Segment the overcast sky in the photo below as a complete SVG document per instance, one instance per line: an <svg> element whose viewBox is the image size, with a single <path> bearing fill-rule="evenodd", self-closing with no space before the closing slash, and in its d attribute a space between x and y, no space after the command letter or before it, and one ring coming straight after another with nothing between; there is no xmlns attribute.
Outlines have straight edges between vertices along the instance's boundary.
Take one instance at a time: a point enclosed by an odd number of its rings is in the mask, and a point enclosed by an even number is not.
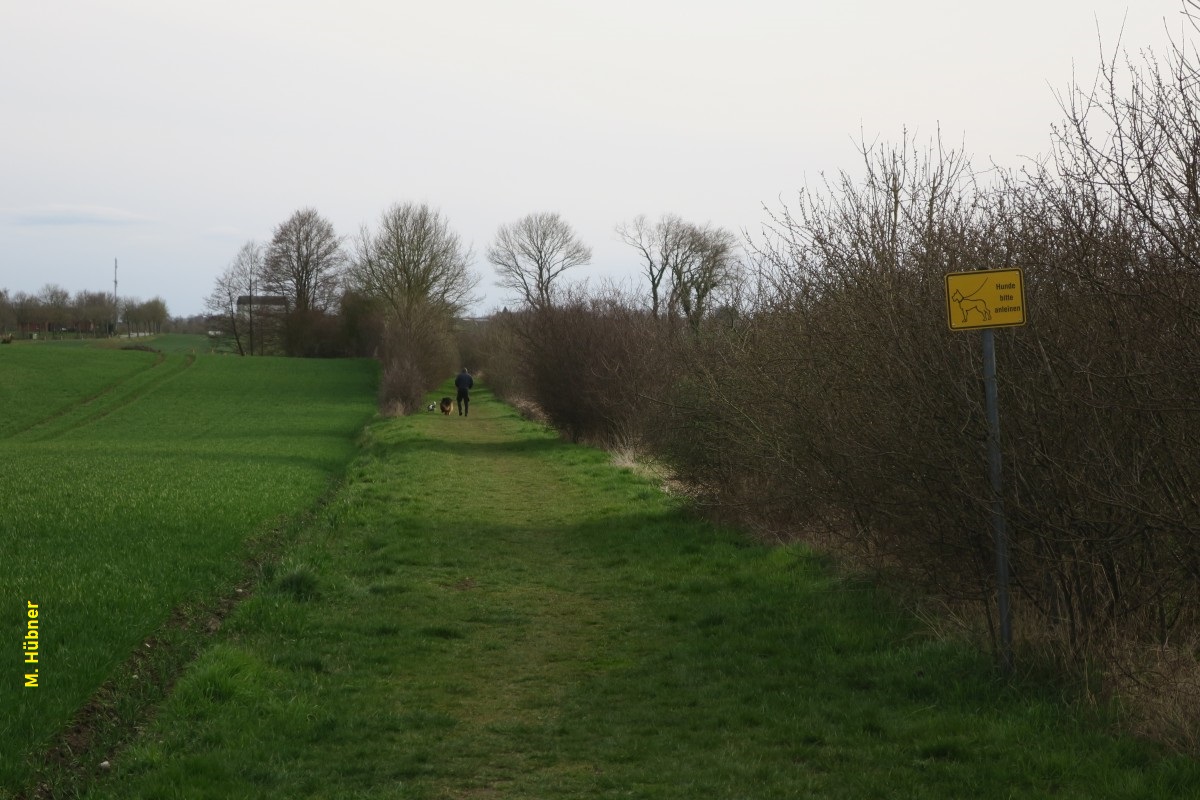
<svg viewBox="0 0 1200 800"><path fill-rule="evenodd" d="M637 259L612 231L622 221L669 212L738 230L759 228L765 205L776 207L825 173L854 169L857 139L899 141L906 126L919 142L936 136L971 153L976 166L1015 166L1050 149L1050 125L1061 117L1053 91L1092 77L1099 60L1098 34L1112 47L1122 29L1125 48L1161 47L1181 29L1180 0L928 0L886 1L726 0L465 0L417 3L406 0L61 0L55 3L0 1L0 287L35 292L46 283L110 292L117 258L121 296L164 297L173 316L199 313L216 277L246 240L269 241L274 227L300 208L313 206L343 235L352 235L394 202L419 201L440 208L475 253L486 312L506 302L483 255L498 226L535 211L558 211L593 249L593 264L575 271L575 278L637 278Z"/></svg>

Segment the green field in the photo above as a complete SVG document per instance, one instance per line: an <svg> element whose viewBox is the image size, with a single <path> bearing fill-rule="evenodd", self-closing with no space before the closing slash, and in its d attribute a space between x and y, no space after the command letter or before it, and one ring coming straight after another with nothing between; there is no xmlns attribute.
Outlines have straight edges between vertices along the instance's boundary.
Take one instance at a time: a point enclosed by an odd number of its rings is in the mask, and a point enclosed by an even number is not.
<svg viewBox="0 0 1200 800"><path fill-rule="evenodd" d="M28 772L28 756L40 753L98 687L182 607L208 599L237 579L253 541L313 506L353 454L357 432L373 413L374 364L364 361L305 361L193 355L182 337L165 354L45 343L0 347L0 565L2 571L0 642L8 642L0 687L0 789L17 785ZM39 606L40 658L35 668L22 662L28 603ZM29 670L37 669L37 688L26 687Z"/></svg>

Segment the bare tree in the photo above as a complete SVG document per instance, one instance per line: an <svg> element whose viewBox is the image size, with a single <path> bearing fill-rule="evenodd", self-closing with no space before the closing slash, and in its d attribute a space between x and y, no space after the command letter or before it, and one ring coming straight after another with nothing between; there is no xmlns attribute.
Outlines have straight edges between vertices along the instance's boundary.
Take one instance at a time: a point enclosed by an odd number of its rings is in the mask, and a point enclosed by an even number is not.
<svg viewBox="0 0 1200 800"><path fill-rule="evenodd" d="M18 327L24 332L34 332L41 329L46 323L45 310L41 301L37 296L19 290L11 299L11 302Z"/></svg>
<svg viewBox="0 0 1200 800"><path fill-rule="evenodd" d="M160 333L169 316L167 305L162 298L157 296L147 301L142 301L138 298L132 297L124 298L121 304L123 311L123 320L126 324L129 335L136 333L146 335Z"/></svg>
<svg viewBox="0 0 1200 800"><path fill-rule="evenodd" d="M1088 186L1096 197L1103 199L1101 209L1114 225L1130 212L1149 227L1148 236L1164 245L1170 253L1192 270L1200 269L1200 86L1194 64L1190 63L1186 44L1176 43L1162 60L1149 50L1142 50L1140 64L1126 56L1123 70L1116 56L1103 60L1092 87L1073 86L1066 96L1058 98L1067 119L1064 127L1057 131L1056 161L1060 173L1069 181ZM1188 1L1184 13L1195 22L1196 6ZM1106 135L1097 137L1097 128Z"/></svg>
<svg viewBox="0 0 1200 800"><path fill-rule="evenodd" d="M83 290L76 293L73 299L74 323L77 330L95 335L102 331L107 332L112 321L116 316L114 296L108 293Z"/></svg>
<svg viewBox="0 0 1200 800"><path fill-rule="evenodd" d="M324 320L324 312L334 303L344 261L340 238L336 235L332 224L313 209L307 208L296 212L277 227L267 251L263 276L264 289L283 298L286 310L283 320L284 350L292 356L315 352L321 345L319 332Z"/></svg>
<svg viewBox="0 0 1200 800"><path fill-rule="evenodd" d="M158 295L143 303L142 314L149 333L161 333L170 316L165 300Z"/></svg>
<svg viewBox="0 0 1200 800"><path fill-rule="evenodd" d="M227 268L216 279L213 290L206 300L206 308L211 316L211 322L223 333L232 339L239 355L252 354L256 351L255 330L256 302L264 262L262 245L252 239L244 244ZM260 324L259 337L260 349L262 333Z"/></svg>
<svg viewBox="0 0 1200 800"><path fill-rule="evenodd" d="M1200 67L1197 63L1195 46L1193 46L1189 54L1186 38L1179 41L1172 41L1172 48L1178 56L1180 62L1185 68L1184 74L1188 80L1195 82L1200 76ZM1195 32L1200 33L1200 0L1182 0L1183 7L1181 14Z"/></svg>
<svg viewBox="0 0 1200 800"><path fill-rule="evenodd" d="M0 333L8 334L11 329L16 327L17 323L15 306L7 289L0 289Z"/></svg>
<svg viewBox="0 0 1200 800"><path fill-rule="evenodd" d="M360 317L375 317L377 324L366 323L366 329L377 329L375 349L383 366L380 387L380 403L388 412L416 410L426 392L442 381L457 361L451 330L455 319L475 300L473 292L480 278L470 270L472 254L439 211L425 204L394 204L382 214L376 231L364 227L355 240L355 250L348 276L351 292L344 298Z"/></svg>
<svg viewBox="0 0 1200 800"><path fill-rule="evenodd" d="M439 211L424 204L394 204L381 215L378 229L374 233L364 227L355 241L355 251L348 277L355 290L382 303L394 319L409 317L416 306L428 306L450 317L460 314L474 299L473 292L480 279L470 269L472 254Z"/></svg>
<svg viewBox="0 0 1200 800"><path fill-rule="evenodd" d="M48 331L60 331L65 329L70 322L71 312L70 293L59 284L46 284L39 291L39 295L45 314L45 320L48 326Z"/></svg>
<svg viewBox="0 0 1200 800"><path fill-rule="evenodd" d="M264 273L264 285L269 291L289 298L290 310L302 312L327 309L334 300L344 259L340 240L330 222L319 215L314 209L308 208L298 211L276 228L266 255Z"/></svg>
<svg viewBox="0 0 1200 800"><path fill-rule="evenodd" d="M670 287L670 277L676 271L678 262L685 257L690 241L687 224L677 215L667 214L652 226L644 215L638 215L632 223L617 225L616 232L624 242L637 250L643 259L643 273L649 282L651 313L656 317L665 311Z"/></svg>
<svg viewBox="0 0 1200 800"><path fill-rule="evenodd" d="M492 245L487 249L487 258L496 268L500 286L515 292L526 305L535 308L545 308L552 304L556 288L555 283L561 274L569 269L591 263L591 249L580 241L568 223L555 213L536 213L527 215L514 223L501 226Z"/></svg>
<svg viewBox="0 0 1200 800"><path fill-rule="evenodd" d="M258 309L265 268L265 254L263 246L255 240L247 240L240 249L230 266L231 278L238 289L235 304L245 310L249 349L251 355L262 352L264 341L263 327Z"/></svg>
<svg viewBox="0 0 1200 800"><path fill-rule="evenodd" d="M732 284L740 263L737 254L737 237L728 230L707 224L702 226L686 222L676 215L666 214L652 227L644 215L639 215L632 223L619 225L616 230L621 239L639 252L643 261L643 272L650 285L651 312L656 317L665 312L683 316L694 329L709 311L716 293Z"/></svg>
<svg viewBox="0 0 1200 800"><path fill-rule="evenodd" d="M703 226L689 225L686 237L686 243L682 248L682 257L672 265L671 307L677 308L693 329L697 329L709 311L716 293L733 282L741 265L737 252L737 239L733 232L707 224Z"/></svg>
<svg viewBox="0 0 1200 800"><path fill-rule="evenodd" d="M239 283L232 265L217 277L212 291L206 299L205 306L210 316L209 321L210 330L218 331L232 340L239 355L245 355L249 344L237 302L240 290Z"/></svg>

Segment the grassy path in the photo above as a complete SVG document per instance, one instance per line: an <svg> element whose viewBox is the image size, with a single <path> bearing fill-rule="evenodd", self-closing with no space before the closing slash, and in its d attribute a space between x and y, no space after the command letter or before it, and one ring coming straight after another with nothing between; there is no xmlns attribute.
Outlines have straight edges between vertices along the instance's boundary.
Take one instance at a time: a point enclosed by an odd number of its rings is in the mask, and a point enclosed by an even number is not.
<svg viewBox="0 0 1200 800"><path fill-rule="evenodd" d="M182 679L153 726L92 783L89 797L595 798L1147 798L1200 796L1200 770L1192 760L1163 757L1147 746L1102 735L1068 709L1057 695L998 683L984 657L923 638L909 621L864 587L838 580L801 548L765 549L687 518L670 499L594 450L573 447L518 419L481 390L469 419L429 414L373 424L342 490Z"/></svg>

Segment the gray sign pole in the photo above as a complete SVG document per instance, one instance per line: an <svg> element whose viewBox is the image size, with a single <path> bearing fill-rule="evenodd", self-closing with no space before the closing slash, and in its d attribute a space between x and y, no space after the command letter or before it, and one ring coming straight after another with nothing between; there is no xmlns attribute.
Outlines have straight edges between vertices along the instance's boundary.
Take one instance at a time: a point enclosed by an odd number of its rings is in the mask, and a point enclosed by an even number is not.
<svg viewBox="0 0 1200 800"><path fill-rule="evenodd" d="M1001 475L1002 457L1000 445L1000 437L994 332L992 328L987 328L982 331L986 415L988 424L988 463L991 492L991 524L995 547L999 621L1000 627L1000 652L1002 669L1007 673L1013 670L1011 611L1009 600L1009 568L1007 534L1003 503Z"/></svg>

